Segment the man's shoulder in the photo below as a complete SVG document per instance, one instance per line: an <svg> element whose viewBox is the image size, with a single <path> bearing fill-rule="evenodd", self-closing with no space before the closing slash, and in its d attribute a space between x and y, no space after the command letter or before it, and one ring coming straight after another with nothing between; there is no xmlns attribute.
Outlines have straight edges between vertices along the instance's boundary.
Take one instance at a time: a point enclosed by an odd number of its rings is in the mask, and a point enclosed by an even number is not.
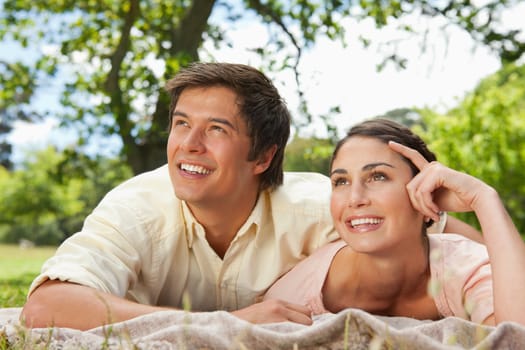
<svg viewBox="0 0 525 350"><path fill-rule="evenodd" d="M106 196L107 199L126 201L142 198L150 203L163 202L166 200L175 198L169 176L167 164L156 169L139 174L125 181L108 192Z"/></svg>
<svg viewBox="0 0 525 350"><path fill-rule="evenodd" d="M331 185L329 177L320 173L312 172L284 172L284 177L283 184L279 188L285 190L289 188L301 187L308 186L314 186L314 190L331 191Z"/></svg>
<svg viewBox="0 0 525 350"><path fill-rule="evenodd" d="M301 203L314 202L326 203L330 196L331 189L330 180L327 176L319 173L309 172L285 172L284 177L283 184L276 189L272 194L273 198L287 202Z"/></svg>
<svg viewBox="0 0 525 350"><path fill-rule="evenodd" d="M310 172L304 171L306 172L290 171L285 171L284 174L284 181L293 179L307 181L313 181L330 182L329 177L323 174L316 172Z"/></svg>
<svg viewBox="0 0 525 350"><path fill-rule="evenodd" d="M154 189L160 187L164 188L167 184L171 187L167 165L163 165L155 169L145 172L141 173L130 178L126 180L116 187L115 186L114 190L123 190L131 188L139 188Z"/></svg>
<svg viewBox="0 0 525 350"><path fill-rule="evenodd" d="M180 203L173 191L166 165L135 176L131 178L109 191L99 203L88 218L87 223L96 223L91 229L96 230L100 222L110 222L115 229L127 234L141 235L142 238L161 235L175 232L183 223L179 208Z"/></svg>

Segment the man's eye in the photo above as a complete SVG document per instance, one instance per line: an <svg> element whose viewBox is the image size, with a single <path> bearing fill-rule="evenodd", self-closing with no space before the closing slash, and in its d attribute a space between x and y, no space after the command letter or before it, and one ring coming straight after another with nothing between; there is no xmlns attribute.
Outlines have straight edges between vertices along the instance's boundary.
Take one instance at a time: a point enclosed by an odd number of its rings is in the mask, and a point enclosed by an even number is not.
<svg viewBox="0 0 525 350"><path fill-rule="evenodd" d="M222 127L217 125L213 125L212 127L211 125L211 130L221 132L225 132L225 129Z"/></svg>

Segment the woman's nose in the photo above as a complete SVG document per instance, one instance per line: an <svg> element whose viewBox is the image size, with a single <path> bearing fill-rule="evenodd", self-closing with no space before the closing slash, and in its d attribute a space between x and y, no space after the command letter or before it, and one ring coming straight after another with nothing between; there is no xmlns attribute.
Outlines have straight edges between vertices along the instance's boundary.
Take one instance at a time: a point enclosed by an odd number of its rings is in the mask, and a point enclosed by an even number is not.
<svg viewBox="0 0 525 350"><path fill-rule="evenodd" d="M350 192L348 198L348 205L352 207L358 207L369 204L369 198L368 198L366 189L364 185L357 182L355 182L351 185Z"/></svg>

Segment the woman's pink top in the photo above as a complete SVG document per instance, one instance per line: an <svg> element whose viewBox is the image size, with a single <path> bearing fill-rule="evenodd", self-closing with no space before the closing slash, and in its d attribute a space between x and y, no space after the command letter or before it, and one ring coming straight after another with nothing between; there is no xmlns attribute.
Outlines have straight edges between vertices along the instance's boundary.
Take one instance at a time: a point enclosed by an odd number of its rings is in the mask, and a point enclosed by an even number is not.
<svg viewBox="0 0 525 350"><path fill-rule="evenodd" d="M437 308L442 316L455 316L481 323L494 312L492 277L488 254L485 246L457 234L429 234L430 248L430 261L431 279L428 292L433 296ZM267 292L264 299L280 299L290 302L309 306L313 314L328 313L323 304L322 288L332 261L337 252L347 244L339 239L320 248L279 279Z"/></svg>

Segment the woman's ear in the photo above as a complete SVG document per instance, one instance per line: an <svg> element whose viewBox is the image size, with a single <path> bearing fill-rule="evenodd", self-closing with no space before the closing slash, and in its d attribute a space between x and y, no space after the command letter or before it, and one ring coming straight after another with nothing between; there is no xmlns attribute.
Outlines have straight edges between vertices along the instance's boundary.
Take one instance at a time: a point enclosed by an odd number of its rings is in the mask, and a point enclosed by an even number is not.
<svg viewBox="0 0 525 350"><path fill-rule="evenodd" d="M259 158L256 162L254 168L254 174L257 175L262 173L267 170L271 163L275 154L277 149L277 145L274 144L265 151Z"/></svg>

